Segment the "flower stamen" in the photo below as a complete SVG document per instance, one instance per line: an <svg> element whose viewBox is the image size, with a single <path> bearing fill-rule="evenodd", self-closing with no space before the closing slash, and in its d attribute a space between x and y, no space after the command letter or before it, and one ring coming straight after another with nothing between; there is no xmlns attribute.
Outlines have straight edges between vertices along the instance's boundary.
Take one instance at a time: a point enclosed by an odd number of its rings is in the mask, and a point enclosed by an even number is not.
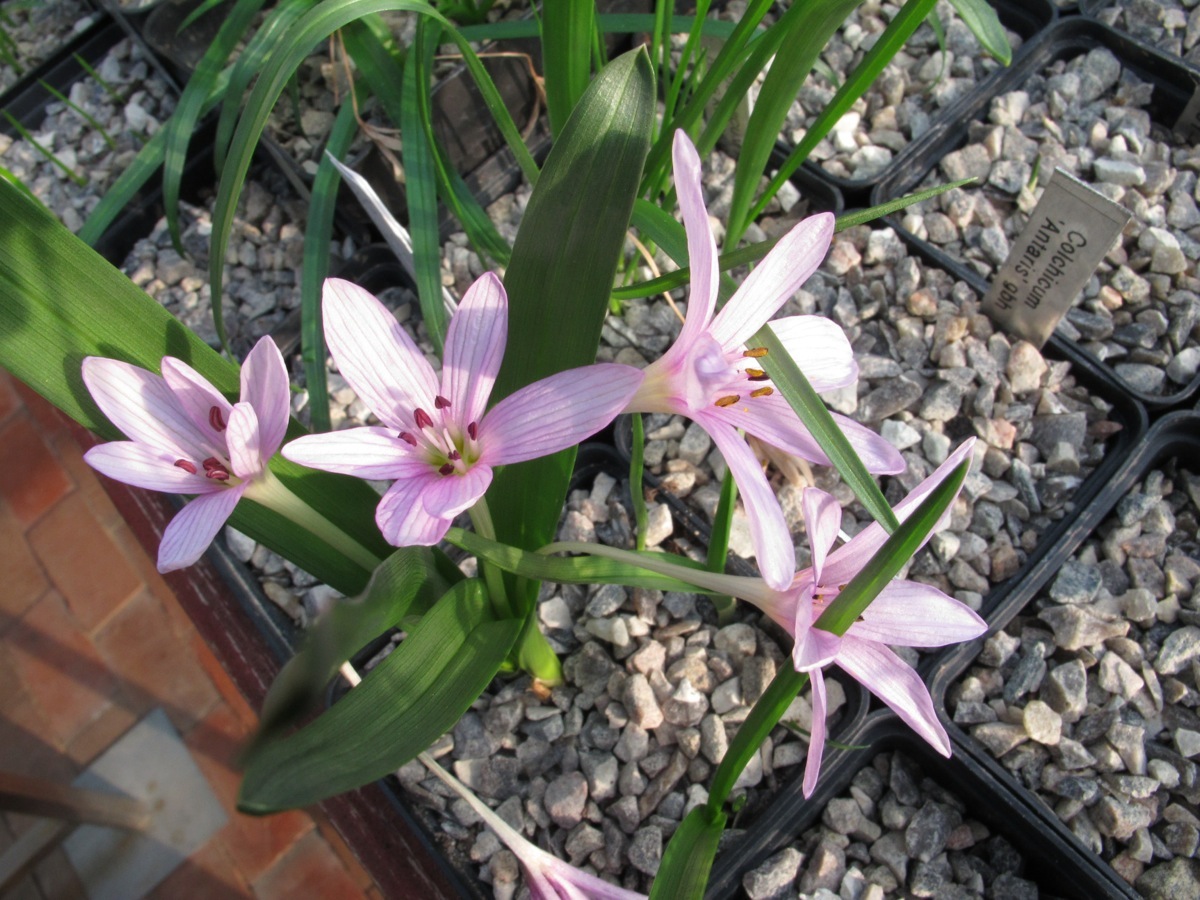
<svg viewBox="0 0 1200 900"><path fill-rule="evenodd" d="M219 432L223 432L227 429L227 424L220 409L216 406L211 406L209 413L209 423L212 428Z"/></svg>
<svg viewBox="0 0 1200 900"><path fill-rule="evenodd" d="M408 432L402 432L397 436L402 440L414 447L418 445L418 442L415 436Z"/></svg>
<svg viewBox="0 0 1200 900"><path fill-rule="evenodd" d="M433 426L433 421L427 412L420 408L416 408L414 412L414 418L416 426L421 429Z"/></svg>
<svg viewBox="0 0 1200 900"><path fill-rule="evenodd" d="M441 410L449 408L451 405L451 401L440 395L436 395L434 403L436 409Z"/></svg>
<svg viewBox="0 0 1200 900"><path fill-rule="evenodd" d="M185 459L177 459L173 465L183 470L189 474L196 475L198 470L196 466L191 462Z"/></svg>
<svg viewBox="0 0 1200 900"><path fill-rule="evenodd" d="M742 356L748 358L754 358L756 359L764 357L768 355L768 349L764 347L760 348L751 348L742 351Z"/></svg>
<svg viewBox="0 0 1200 900"><path fill-rule="evenodd" d="M455 470L455 466L451 463L447 462L440 467L438 471L441 475L446 476L452 474Z"/></svg>
<svg viewBox="0 0 1200 900"><path fill-rule="evenodd" d="M740 399L740 395L730 395L719 398L715 402L716 406L723 408L731 406L737 403Z"/></svg>
<svg viewBox="0 0 1200 900"><path fill-rule="evenodd" d="M765 386L752 391L750 395L753 398L768 396L774 393L774 389L769 386Z"/></svg>
<svg viewBox="0 0 1200 900"><path fill-rule="evenodd" d="M469 423L467 427L468 435L472 441L477 439L478 427L477 423L473 421L474 422Z"/></svg>
<svg viewBox="0 0 1200 900"><path fill-rule="evenodd" d="M745 371L750 381L766 381L769 377L762 369L747 368Z"/></svg>

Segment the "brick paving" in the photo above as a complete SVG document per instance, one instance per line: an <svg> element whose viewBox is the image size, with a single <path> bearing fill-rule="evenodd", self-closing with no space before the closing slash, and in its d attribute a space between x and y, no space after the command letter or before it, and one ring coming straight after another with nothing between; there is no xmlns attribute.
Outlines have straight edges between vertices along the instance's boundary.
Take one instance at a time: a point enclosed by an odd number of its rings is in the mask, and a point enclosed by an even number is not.
<svg viewBox="0 0 1200 900"><path fill-rule="evenodd" d="M229 816L229 822L149 895L157 900L229 898L351 900L383 896L321 811L298 811L265 818L242 816L233 808L239 779L233 761L255 722L254 712L210 649L89 468L65 421L47 404L0 369L0 675L0 770L67 783L151 709L163 707ZM82 898L86 895L60 848L7 896L16 900ZM0 815L0 853L33 821L24 815Z"/></svg>

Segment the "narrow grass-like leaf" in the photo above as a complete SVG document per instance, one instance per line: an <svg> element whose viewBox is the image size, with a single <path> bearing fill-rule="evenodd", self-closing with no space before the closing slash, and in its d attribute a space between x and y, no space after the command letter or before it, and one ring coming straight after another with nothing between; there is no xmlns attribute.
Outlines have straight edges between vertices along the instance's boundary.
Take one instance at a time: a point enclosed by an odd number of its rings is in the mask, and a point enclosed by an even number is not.
<svg viewBox="0 0 1200 900"><path fill-rule="evenodd" d="M595 27L595 0L557 0L544 5L542 12L542 49L547 108L552 133L557 137L576 103L586 90L591 74L591 44Z"/></svg>
<svg viewBox="0 0 1200 900"><path fill-rule="evenodd" d="M40 79L39 84L45 91L70 108L82 118L98 132L111 150L117 150L117 143L100 122L93 116L52 85L45 81Z"/></svg>
<svg viewBox="0 0 1200 900"><path fill-rule="evenodd" d="M596 76L580 101L551 152L528 203L504 280L510 303L508 346L493 394L497 400L534 381L560 371L593 362L650 137L654 108L653 74L646 51L640 48L617 58ZM531 550L553 539L574 456L573 450L505 468L495 479L487 495L500 541ZM532 606L533 593L525 593L523 606Z"/></svg>
<svg viewBox="0 0 1200 900"><path fill-rule="evenodd" d="M814 623L813 627L838 635L845 634L869 605L913 557L952 502L964 479L970 464L968 459L957 468L925 498L917 508L888 538L882 546ZM709 798L709 809L719 810L729 796L741 771L808 680L807 674L797 673L791 665L784 665L738 731L713 778Z"/></svg>
<svg viewBox="0 0 1200 900"><path fill-rule="evenodd" d="M747 341L748 348L766 348L769 353L759 361L776 387L787 400L843 479L875 519L890 533L895 530L897 523L895 516L880 490L819 396L771 329L765 326Z"/></svg>
<svg viewBox="0 0 1200 900"><path fill-rule="evenodd" d="M83 187L87 185L87 179L69 167L50 149L37 140L25 126L6 109L0 111L8 122L22 139L30 144L50 162L59 169L70 179L79 186Z"/></svg>
<svg viewBox="0 0 1200 900"><path fill-rule="evenodd" d="M826 2L795 4L787 10L769 34L778 30L783 32L788 51L776 55L764 80L748 123L736 164L734 186L727 226L726 246L735 247L748 224L747 214L787 114L812 66L832 35L860 0L825 0ZM702 155L712 148L716 137L702 138L696 145ZM728 94L721 104L730 99Z"/></svg>
<svg viewBox="0 0 1200 900"><path fill-rule="evenodd" d="M692 810L675 831L665 851L651 887L650 900L699 900L703 897L712 865L726 821L726 814L720 810L714 811L704 804Z"/></svg>
<svg viewBox="0 0 1200 900"><path fill-rule="evenodd" d="M183 172L190 143L206 101L211 94L233 49L242 38L263 5L264 0L237 0L215 37L201 58L180 97L175 110L166 124L167 138L163 169L163 198L168 229L175 249L182 255L183 251L179 220L179 197ZM214 319L220 320L222 304L218 301L212 304ZM224 345L224 328L218 327L218 333Z"/></svg>
<svg viewBox="0 0 1200 900"><path fill-rule="evenodd" d="M540 34L538 21L532 18L507 20L483 24L462 25L459 29L460 34L468 41L499 40L521 38L537 38ZM656 15L652 13L601 13L596 16L597 28L602 33L644 34L653 32L656 27ZM701 33L727 39L738 25L734 22L725 20L709 20L689 14L671 16L669 23L670 32L676 34L689 33L699 20Z"/></svg>
<svg viewBox="0 0 1200 900"><path fill-rule="evenodd" d="M209 276L214 296L220 296L227 247L237 203L254 150L271 110L292 74L314 46L334 32L365 16L387 11L406 11L431 17L445 26L448 34L458 46L506 140L514 149L524 171L528 165L536 173L536 167L494 85L471 47L440 13L423 0L325 0L303 16L287 34L267 63L247 102L230 147L220 182L214 210Z"/></svg>
<svg viewBox="0 0 1200 900"><path fill-rule="evenodd" d="M985 0L950 0L960 17L976 37L983 49L1007 67L1012 64L1012 48L1004 28L994 8Z"/></svg>
<svg viewBox="0 0 1200 900"><path fill-rule="evenodd" d="M424 614L450 587L436 567L433 554L428 548L402 548L391 555L376 569L363 593L355 598L338 601L307 630L303 645L275 678L264 701L258 731L260 736L272 735L312 708L320 699L327 684L341 665L372 640L398 624L407 616Z"/></svg>
<svg viewBox="0 0 1200 900"><path fill-rule="evenodd" d="M790 153L743 221L735 224L744 231L744 224L756 219L787 180L808 157L812 150L876 80L902 46L935 6L937 0L907 0L853 71L807 130L799 143Z"/></svg>
<svg viewBox="0 0 1200 900"><path fill-rule="evenodd" d="M158 373L163 355L182 358L227 396L238 396L238 366L222 358L148 295L66 229L46 209L6 181L0 182L0 287L0 364L76 421L110 440L121 436L96 407L81 379L81 362L86 355L115 357ZM294 493L380 559L391 551L375 528L373 512L379 496L360 480L305 469L276 455L270 468ZM231 524L346 594L361 592L370 573L302 527L245 499L235 508ZM294 438L305 431L294 422L288 433Z"/></svg>
<svg viewBox="0 0 1200 900"><path fill-rule="evenodd" d="M436 24L420 20L405 63L401 130L404 137L402 154L405 176L405 189L413 249L413 262L422 316L436 352L441 356L448 320L442 296L441 265L441 241L439 229L436 172L432 155L433 150L422 117L430 108L429 96L433 57L439 41L440 29Z"/></svg>
<svg viewBox="0 0 1200 900"><path fill-rule="evenodd" d="M383 777L419 754L454 725L498 671L522 626L518 619L493 620L481 581L463 581L438 601L402 643L353 690L313 722L286 738L268 741L250 753L237 805L242 812L261 814L308 805Z"/></svg>
<svg viewBox="0 0 1200 900"><path fill-rule="evenodd" d="M636 532L636 550L645 551L646 536L648 521L645 494L643 487L644 469L643 463L644 451L644 426L642 414L634 412L631 417L632 423L632 439L630 459L630 491L634 513Z"/></svg>
<svg viewBox="0 0 1200 900"><path fill-rule="evenodd" d="M228 0L205 0L187 15L178 27L176 31L177 34L194 24L200 17Z"/></svg>
<svg viewBox="0 0 1200 900"><path fill-rule="evenodd" d="M331 431L326 361L327 353L323 330L322 289L330 268L330 248L340 180L338 170L328 156L341 157L348 151L357 129L352 98L346 98L339 110L329 136L326 150L314 179L305 232L303 266L301 284L301 355L309 403L311 428L316 434Z"/></svg>
<svg viewBox="0 0 1200 900"><path fill-rule="evenodd" d="M449 542L506 572L531 580L576 584L600 583L633 586L640 585L670 591L708 592L688 580L659 573L630 562L597 556L559 557L519 549L458 528L451 528L446 538ZM656 551L645 551L640 554L627 550L629 559L643 554L649 561L667 560L684 569L691 568L703 571L703 564L681 557L668 556ZM557 545L550 545L547 549L554 550Z"/></svg>
<svg viewBox="0 0 1200 900"><path fill-rule="evenodd" d="M692 77L697 75L699 69L697 63L701 37L704 33L707 16L711 0L699 0L696 6L696 13L692 25L688 30L688 37L680 56L679 64L673 76L668 79L670 67L669 62L670 44L667 40L663 61L663 73L660 77L660 82L665 83L663 120L664 126L674 121L676 109L686 83L694 87L699 84L699 76L692 82Z"/></svg>

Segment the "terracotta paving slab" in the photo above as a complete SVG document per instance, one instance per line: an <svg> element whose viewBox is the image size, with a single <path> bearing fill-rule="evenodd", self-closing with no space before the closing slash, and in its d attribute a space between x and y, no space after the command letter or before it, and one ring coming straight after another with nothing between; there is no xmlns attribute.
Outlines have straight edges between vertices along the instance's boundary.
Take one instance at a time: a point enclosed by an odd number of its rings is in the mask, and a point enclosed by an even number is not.
<svg viewBox="0 0 1200 900"><path fill-rule="evenodd" d="M200 634L89 468L65 423L51 407L0 369L0 573L0 749L0 770L45 777L66 785L156 706L164 709L229 820L148 896L165 900L244 898L357 898L383 896L320 811L298 811L267 818L244 817L234 809L239 776L234 765L242 741L254 726L255 712ZM60 848L8 893L4 900L80 900L87 894ZM0 815L0 853L34 821L27 816Z"/></svg>

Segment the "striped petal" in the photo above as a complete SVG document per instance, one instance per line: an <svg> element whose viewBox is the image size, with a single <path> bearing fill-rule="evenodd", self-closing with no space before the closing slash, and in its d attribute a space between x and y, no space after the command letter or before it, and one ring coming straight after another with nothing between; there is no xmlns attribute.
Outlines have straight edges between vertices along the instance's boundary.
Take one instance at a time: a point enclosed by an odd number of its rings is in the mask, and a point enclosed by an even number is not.
<svg viewBox="0 0 1200 900"><path fill-rule="evenodd" d="M445 343L445 354L442 378L445 397L451 401L450 415L462 426L482 419L504 355L507 333L507 297L499 278L489 272L480 277L466 292L456 314L450 322Z"/></svg>
<svg viewBox="0 0 1200 900"><path fill-rule="evenodd" d="M174 453L131 441L118 441L95 446L84 453L84 460L96 470L117 481L150 490L186 494L200 494L224 489L201 474L192 474L174 464L178 458ZM188 459L194 468L198 461Z"/></svg>
<svg viewBox="0 0 1200 900"><path fill-rule="evenodd" d="M307 467L372 480L389 480L408 476L429 468L428 463L412 455L410 446L394 436L390 430L382 427L359 427L341 431L301 437L285 445L281 451L285 458Z"/></svg>
<svg viewBox="0 0 1200 900"><path fill-rule="evenodd" d="M260 435L259 450L265 461L274 455L281 445L288 426L290 414L290 382L286 365L274 340L267 335L260 339L244 361L241 371L241 400L250 404L258 419Z"/></svg>
<svg viewBox="0 0 1200 900"><path fill-rule="evenodd" d="M234 405L229 417L226 433L229 460L233 471L239 478L252 479L261 473L265 467L262 451L263 439L260 425L255 409L248 403L240 402Z"/></svg>
<svg viewBox="0 0 1200 900"><path fill-rule="evenodd" d="M426 466L421 473L396 481L380 501L376 513L376 522L388 543L394 546L431 546L443 538L452 523L452 519L432 516L426 509L423 500L423 494L439 476Z"/></svg>
<svg viewBox="0 0 1200 900"><path fill-rule="evenodd" d="M127 363L107 358L87 357L82 364L83 379L92 397L110 421L130 439L152 447L167 450L179 457L192 457L199 450L209 451L211 443L185 412L175 394L162 377Z"/></svg>
<svg viewBox="0 0 1200 900"><path fill-rule="evenodd" d="M944 646L973 639L987 631L987 625L978 615L963 603L928 585L906 580L895 580L886 587L866 609L861 620L851 626L849 633L857 639L875 641L883 644L927 648Z"/></svg>
<svg viewBox="0 0 1200 900"><path fill-rule="evenodd" d="M855 384L859 370L849 340L841 327L831 320L822 316L805 315L787 317L770 322L769 327L797 363L816 392L821 393Z"/></svg>
<svg viewBox="0 0 1200 900"><path fill-rule="evenodd" d="M163 573L183 568L192 564L203 554L231 514L245 489L245 484L202 495L190 502L176 515L165 529L159 550L157 565L158 571Z"/></svg>
<svg viewBox="0 0 1200 900"><path fill-rule="evenodd" d="M427 512L436 518L451 519L472 506L486 491L492 480L492 470L490 466L477 463L464 473L438 477L430 481L422 493L422 501Z"/></svg>
<svg viewBox="0 0 1200 900"><path fill-rule="evenodd" d="M808 798L814 791L819 777L826 737L826 719L827 701L823 675L820 669L815 669L810 674L810 679L813 711L809 744L802 787L803 797Z"/></svg>
<svg viewBox="0 0 1200 900"><path fill-rule="evenodd" d="M226 441L224 432L232 407L230 401L214 388L206 378L186 363L173 357L164 357L161 364L163 377L173 392L179 404L200 433L205 437L205 448L209 451L207 455L223 455Z"/></svg>
<svg viewBox="0 0 1200 900"><path fill-rule="evenodd" d="M697 151L684 131L676 130L673 144L673 166L675 186L688 245L690 280L687 312L682 330L674 346L686 348L705 330L712 318L715 307L719 274L716 247L703 197L702 168Z"/></svg>

